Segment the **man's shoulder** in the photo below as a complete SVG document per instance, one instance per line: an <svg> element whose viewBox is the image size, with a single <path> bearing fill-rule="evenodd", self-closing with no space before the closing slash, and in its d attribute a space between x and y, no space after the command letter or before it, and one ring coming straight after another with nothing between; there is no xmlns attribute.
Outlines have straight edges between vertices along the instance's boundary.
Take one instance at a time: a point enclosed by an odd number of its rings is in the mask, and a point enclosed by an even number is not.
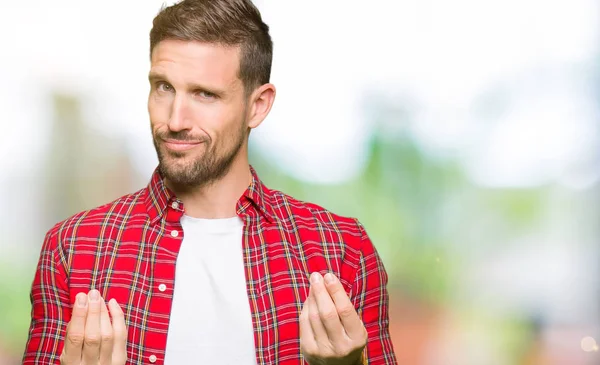
<svg viewBox="0 0 600 365"><path fill-rule="evenodd" d="M354 236L359 236L363 235L363 226L359 219L355 217L338 214L316 203L299 199L278 190L271 190L274 214L281 220L286 221L295 221L297 225L305 224L324 229L332 229L338 232Z"/></svg>
<svg viewBox="0 0 600 365"><path fill-rule="evenodd" d="M81 231L94 231L106 225L113 225L123 221L133 219L143 213L144 201L147 192L147 188L143 188L139 190L124 195L107 203L88 209L78 212L54 224L46 233L47 238L58 235L62 235L73 232L74 230Z"/></svg>

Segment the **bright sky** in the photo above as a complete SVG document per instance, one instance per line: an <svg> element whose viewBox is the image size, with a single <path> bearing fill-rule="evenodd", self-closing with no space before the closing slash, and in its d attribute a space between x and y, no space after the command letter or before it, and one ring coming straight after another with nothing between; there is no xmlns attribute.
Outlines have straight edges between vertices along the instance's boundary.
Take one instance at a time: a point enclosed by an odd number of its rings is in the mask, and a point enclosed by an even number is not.
<svg viewBox="0 0 600 365"><path fill-rule="evenodd" d="M487 0L426 0L372 0L367 7L360 1L308 0L298 3L285 1L263 0L256 2L271 30L275 45L273 78L279 92L272 112L253 138L286 171L308 181L333 182L348 178L361 170L370 129L361 107L367 91L372 90L389 96L402 95L412 100L413 120L407 127L422 146L433 155L459 157L476 183L493 186L530 186L558 178L573 187L584 187L598 180L598 162L590 160L599 147L596 100L588 83L598 42L598 4L593 0ZM103 1L53 0L3 3L0 13L0 35L14 34L4 38L0 66L4 71L5 88L0 88L0 109L4 113L0 146L3 157L27 144L26 154L12 154L1 163L3 171L26 171L39 157L48 138L48 115L43 96L45 86L81 91L90 98L86 112L93 128L100 132L126 136L139 148L133 156L142 173L149 173L157 162L150 138L146 108L148 57L148 34L152 19L163 2L154 0ZM502 91L507 91L500 114L486 120L473 111L476 101Z"/></svg>

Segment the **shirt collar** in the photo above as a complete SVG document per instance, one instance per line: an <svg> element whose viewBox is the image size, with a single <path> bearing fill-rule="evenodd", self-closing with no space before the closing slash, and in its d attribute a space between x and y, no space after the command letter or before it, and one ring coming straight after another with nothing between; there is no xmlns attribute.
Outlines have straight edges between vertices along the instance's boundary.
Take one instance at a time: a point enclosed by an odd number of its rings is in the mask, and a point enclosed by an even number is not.
<svg viewBox="0 0 600 365"><path fill-rule="evenodd" d="M172 190L167 187L157 167L154 171L146 190L145 205L150 218L151 224L154 224L162 218L166 216L179 216L183 213L182 204L177 198ZM238 201L236 207L236 211L239 216L243 217L247 216L251 217L262 216L269 222L273 222L274 218L272 203L273 196L271 190L264 185L259 178L257 173L254 168L250 166L252 181ZM169 211L177 211L181 214L169 214Z"/></svg>
<svg viewBox="0 0 600 365"><path fill-rule="evenodd" d="M237 214L243 216L247 215L254 216L254 212L256 211L265 218L268 222L273 223L275 215L273 210L274 202L273 192L265 186L259 178L257 173L253 167L249 166L252 177L252 181L239 200L237 204ZM250 205L254 207L254 209L249 209Z"/></svg>

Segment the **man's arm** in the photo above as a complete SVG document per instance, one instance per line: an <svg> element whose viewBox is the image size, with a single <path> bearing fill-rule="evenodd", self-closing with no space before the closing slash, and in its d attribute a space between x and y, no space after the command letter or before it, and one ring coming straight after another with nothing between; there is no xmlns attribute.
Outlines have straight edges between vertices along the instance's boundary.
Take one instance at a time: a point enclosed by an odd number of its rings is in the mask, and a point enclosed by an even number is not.
<svg viewBox="0 0 600 365"><path fill-rule="evenodd" d="M311 286L309 294L303 305L299 320L300 328L300 346L302 355L309 364L364 365L397 365L389 333L387 278L382 262L362 226L358 223L361 232L360 247L361 254L354 282L348 296L339 279L329 272L324 277L318 272L313 272L310 277Z"/></svg>
<svg viewBox="0 0 600 365"><path fill-rule="evenodd" d="M389 332L389 316L388 312L389 298L387 287L388 277L380 257L368 236L362 224L358 223L361 231L361 258L350 294L350 298L363 322L368 334L367 344L364 350L363 356L365 364L374 365L388 365L397 364Z"/></svg>
<svg viewBox="0 0 600 365"><path fill-rule="evenodd" d="M70 296L68 286L68 279L64 260L58 240L58 235L55 230L51 230L46 235L41 251L31 289L30 298L32 307L29 334L23 358L23 365L32 364L43 365L60 363L59 359L64 343L64 338L67 324L70 320L71 312Z"/></svg>

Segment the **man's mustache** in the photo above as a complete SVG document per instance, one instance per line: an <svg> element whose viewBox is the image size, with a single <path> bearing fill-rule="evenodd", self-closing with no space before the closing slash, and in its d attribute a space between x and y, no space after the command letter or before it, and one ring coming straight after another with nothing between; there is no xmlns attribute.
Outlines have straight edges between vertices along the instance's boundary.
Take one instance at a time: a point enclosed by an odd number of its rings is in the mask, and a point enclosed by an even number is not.
<svg viewBox="0 0 600 365"><path fill-rule="evenodd" d="M201 142L207 142L209 139L205 136L195 136L186 131L174 132L170 131L165 133L157 133L155 138L159 140L174 140L182 142L190 142L194 143Z"/></svg>

